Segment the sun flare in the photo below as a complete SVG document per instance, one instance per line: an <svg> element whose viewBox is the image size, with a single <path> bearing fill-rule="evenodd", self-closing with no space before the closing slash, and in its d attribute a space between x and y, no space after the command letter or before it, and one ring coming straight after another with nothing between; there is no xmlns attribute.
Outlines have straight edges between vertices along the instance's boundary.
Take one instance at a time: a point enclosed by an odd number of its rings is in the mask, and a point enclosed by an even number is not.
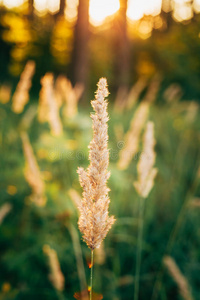
<svg viewBox="0 0 200 300"><path fill-rule="evenodd" d="M114 14L119 10L120 6L120 0L90 0L89 13L90 17L90 21L93 25L97 26L102 24L107 17ZM127 16L129 20L137 20L141 19L145 15L157 15L161 12L162 0L128 0ZM188 7L187 0L174 0L174 15L175 19L179 20L183 20L190 19L192 15L191 7ZM52 13L58 12L60 0L34 0L34 4L35 8L38 13L43 14L49 11ZM66 0L66 17L71 20L75 19L77 15L78 0ZM0 0L0 5L4 5L9 8L17 7L21 5L28 0ZM193 4L195 12L200 12L200 0L194 0Z"/></svg>
<svg viewBox="0 0 200 300"><path fill-rule="evenodd" d="M105 19L109 16L115 14L119 10L120 6L120 0L90 0L90 5L89 10L90 20L93 25L98 25L102 24ZM157 14L160 12L161 4L162 0L128 0L128 4L127 15L129 19L133 20L137 20L141 18L145 14ZM59 0L34 0L34 5L36 10L41 13L45 13L47 11L54 12L58 11L59 7ZM77 13L78 0L66 0L66 16L70 15L71 16L75 17ZM0 4L4 4L6 7L11 8L19 6L23 4L27 0L0 0ZM197 2L198 0L194 0Z"/></svg>
<svg viewBox="0 0 200 300"><path fill-rule="evenodd" d="M112 15L118 11L120 6L119 1L120 0L90 0L90 7L89 11L91 22L94 24L101 24L104 20L107 17L111 15Z"/></svg>

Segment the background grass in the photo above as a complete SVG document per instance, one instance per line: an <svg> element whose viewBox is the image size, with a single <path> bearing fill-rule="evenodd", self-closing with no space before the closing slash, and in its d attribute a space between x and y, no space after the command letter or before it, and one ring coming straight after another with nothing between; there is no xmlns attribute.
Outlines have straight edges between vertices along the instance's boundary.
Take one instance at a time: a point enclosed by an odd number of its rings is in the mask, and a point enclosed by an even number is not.
<svg viewBox="0 0 200 300"><path fill-rule="evenodd" d="M72 299L75 292L80 291L80 284L77 272L76 260L72 238L69 228L72 224L79 235L87 279L89 280L89 271L88 264L90 257L90 252L85 244L81 240L77 225L78 216L77 211L67 191L72 188L82 194L76 171L78 166L88 167L88 145L92 137L91 122L89 115L92 108L79 106L79 113L75 118L70 120L62 119L64 127L63 135L59 137L53 137L50 133L48 124L40 124L35 117L27 131L41 171L45 179L46 187L47 203L45 207L37 208L28 198L31 192L23 173L25 161L20 137L21 121L27 110L33 105L31 100L21 115L17 115L12 112L10 103L0 105L1 139L0 157L1 167L0 180L1 184L0 197L1 205L7 201L12 205L12 209L1 225L0 242L0 299ZM162 265L163 254L170 254L175 260L191 286L194 299L199 299L200 245L200 229L199 208L192 206L191 202L194 198L199 196L199 132L200 126L198 109L193 120L188 120L188 106L183 101L172 105L158 102L151 107L149 119L155 123L156 151L156 165L158 172L153 189L145 205L145 216L144 239L140 283L140 299L151 299L156 282L162 282L157 299L180 299L178 288ZM116 217L117 221L106 238L104 244L106 257L103 265L94 264L94 292L102 293L105 300L133 299L138 222L138 197L132 183L136 178L136 166L142 150L134 157L127 170L122 171L117 168L119 152L123 145L124 135L120 138L119 124L126 133L134 113L135 108L125 114L115 113L111 103L108 108L110 117L109 126L110 165L111 175L109 182L111 203L109 212ZM42 250L44 244L48 244L57 251L62 271L65 277L65 288L62 295L57 293L51 284L48 278L49 271L48 262ZM159 270L163 275L158 278Z"/></svg>

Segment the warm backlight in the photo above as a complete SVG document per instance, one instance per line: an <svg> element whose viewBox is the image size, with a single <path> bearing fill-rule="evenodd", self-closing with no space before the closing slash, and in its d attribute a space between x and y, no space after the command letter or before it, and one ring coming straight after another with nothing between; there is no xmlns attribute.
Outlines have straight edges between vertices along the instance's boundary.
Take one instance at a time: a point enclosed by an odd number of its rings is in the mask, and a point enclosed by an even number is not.
<svg viewBox="0 0 200 300"><path fill-rule="evenodd" d="M90 0L90 10L89 10L91 22L94 24L101 24L104 20L107 17L117 12L120 6L119 1L120 0Z"/></svg>
<svg viewBox="0 0 200 300"><path fill-rule="evenodd" d="M138 20L143 17L144 14L149 15L156 15L160 13L162 0L150 0L152 1L146 0L129 0L129 3L127 13L128 18L132 20Z"/></svg>
<svg viewBox="0 0 200 300"><path fill-rule="evenodd" d="M4 1L0 1L0 3L3 3L6 7L11 8L19 6L23 4L24 2L24 0L2 0Z"/></svg>
<svg viewBox="0 0 200 300"><path fill-rule="evenodd" d="M100 25L104 21L106 17L112 15L118 11L120 5L119 0L90 0L90 9L89 7L90 20L93 25ZM143 17L144 14L149 15L158 15L161 9L162 0L128 0L128 4L127 15L130 20L138 20ZM174 17L178 20L184 20L188 19L192 17L192 12L191 7L188 6L188 0L174 0ZM58 11L59 7L59 0L34 0L35 9L40 13L44 13L47 11L54 12ZM76 17L77 11L78 0L66 0L66 15L68 19L73 19ZM11 8L19 6L28 1L29 0L0 0L0 4L4 4L6 7ZM194 8L196 12L200 12L200 0L194 0Z"/></svg>

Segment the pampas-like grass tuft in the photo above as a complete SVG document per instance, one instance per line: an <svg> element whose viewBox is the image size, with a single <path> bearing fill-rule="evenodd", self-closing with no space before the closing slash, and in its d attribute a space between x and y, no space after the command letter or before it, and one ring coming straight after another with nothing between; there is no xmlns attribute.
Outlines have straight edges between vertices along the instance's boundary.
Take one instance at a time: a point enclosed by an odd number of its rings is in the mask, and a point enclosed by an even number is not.
<svg viewBox="0 0 200 300"><path fill-rule="evenodd" d="M109 162L109 152L107 148L108 138L108 134L107 132L108 128L107 121L108 123L107 102L104 98L108 96L107 82L105 78L101 78L98 83L98 89L96 93L95 98L91 103L95 113L91 115L93 123L93 139L90 144L89 149L90 149L89 154L90 164L86 172L83 168L78 168L78 171L80 183L83 189L83 197L79 206L80 216L78 224L84 240L92 251L93 250L99 247L102 241L106 236L108 232L115 220L113 216L109 217L108 214L108 209L110 200L108 195L109 189L107 186L107 181L110 175L110 174L107 170Z"/></svg>

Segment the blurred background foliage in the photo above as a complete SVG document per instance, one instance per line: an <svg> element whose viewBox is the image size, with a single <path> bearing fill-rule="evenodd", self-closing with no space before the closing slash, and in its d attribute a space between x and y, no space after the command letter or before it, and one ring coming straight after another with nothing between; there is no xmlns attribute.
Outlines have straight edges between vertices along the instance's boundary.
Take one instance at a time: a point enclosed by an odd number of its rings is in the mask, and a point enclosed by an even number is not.
<svg viewBox="0 0 200 300"><path fill-rule="evenodd" d="M136 167L142 151L142 140L140 135L140 147L126 170L120 170L118 166L119 153L126 145L126 134L137 109L144 100L151 102L149 117L155 124L156 152L156 165L158 172L153 190L146 202L144 236L139 299L163 300L170 299L182 299L177 285L163 266L162 262L164 254L172 256L189 283L193 299L199 300L200 244L199 196L200 191L199 156L200 124L199 120L200 78L200 16L197 9L197 1L163 1L161 10L156 14L145 15L134 22L127 17L127 1L120 1L120 8L115 14L108 17L98 27L89 20L89 1L81 0L77 3L78 15L69 15L70 4L61 1L57 11L37 12L33 1L25 2L20 6L11 9L2 4L0 8L0 122L1 126L0 141L1 182L0 199L0 299L72 299L76 292L80 292L84 285L84 277L89 278L89 251L81 239L77 226L78 214L70 190L74 190L81 196L81 190L76 171L78 166L88 167L88 145L92 137L90 114L90 100L93 96L98 79L102 76L107 77L110 91L109 102L109 140L111 177L109 181L111 204L110 211L118 220L105 240L103 252L95 254L94 289L97 294L102 294L105 300L133 299L138 225L138 196L133 186L133 182L137 177ZM46 122L40 123L37 118L41 84L41 78L48 72L53 72L56 80L61 73L70 79L73 85L82 83L85 88L76 114L66 116L64 106L58 108L63 131L60 135L54 136L50 131L51 125ZM30 198L31 190L24 174L26 160L23 150L21 135L22 131L27 133L45 185L46 205L39 208ZM29 101L21 113L13 112L12 97L28 59L35 61L36 67L32 82ZM47 244L56 251L61 269L65 279L64 287L59 291L49 278L50 266L43 247ZM7 214L1 213L4 204L9 204ZM82 263L79 258L82 257L86 275L83 275ZM131 89L139 81L142 87ZM189 10L178 11L186 6Z"/></svg>
<svg viewBox="0 0 200 300"><path fill-rule="evenodd" d="M141 74L151 78L157 71L163 75L163 86L167 85L174 81L180 84L184 92L185 99L198 99L200 93L198 81L199 75L199 67L200 39L199 35L200 17L193 7L194 3L186 2L187 6L192 8L193 15L186 15L187 20L181 20L181 14L177 22L178 16L172 1L165 0L160 13L155 16L147 15L136 21L122 19L123 9L119 10L116 14L106 18L103 24L96 26L92 23L88 24L81 19L84 11L79 13L79 18L67 18L67 15L57 12L53 14L49 12L40 15L37 10L31 10L26 2L21 6L9 10L2 5L0 9L0 42L1 72L0 79L2 83L8 80L13 81L14 87L27 60L32 58L36 63L37 67L34 82L34 89L38 94L40 78L48 71L52 71L56 74L63 73L74 82L83 81L76 73L76 62L79 57L79 73L85 73L83 77L87 78L88 91L93 87L102 73L111 82L115 92L119 85L123 84L123 80L118 73L119 68L126 78L125 83L129 88ZM79 24L78 19L85 32L77 34ZM80 61L80 55L76 52L82 52L85 62ZM171 9L167 13L165 2L170 4ZM87 65L87 71L80 71L83 64ZM90 4L88 0L82 3L88 2L85 6ZM121 1L122 7L126 1ZM88 54L84 53L87 47ZM77 51L77 45L81 47ZM82 47L81 43L87 45ZM124 47L120 46L123 42ZM89 15L87 18L89 23Z"/></svg>

